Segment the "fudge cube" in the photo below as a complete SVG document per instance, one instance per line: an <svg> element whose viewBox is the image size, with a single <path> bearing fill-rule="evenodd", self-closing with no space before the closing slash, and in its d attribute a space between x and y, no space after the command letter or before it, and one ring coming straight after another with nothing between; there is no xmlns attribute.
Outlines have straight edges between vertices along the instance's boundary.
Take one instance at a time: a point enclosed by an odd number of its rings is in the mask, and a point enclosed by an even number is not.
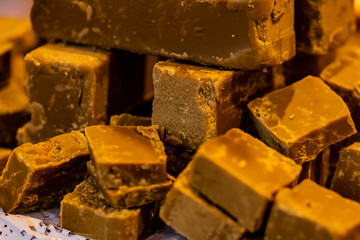
<svg viewBox="0 0 360 240"><path fill-rule="evenodd" d="M342 197L338 194L317 184L310 180L305 180L292 189L285 188L278 193L275 198L275 202L271 210L265 232L265 240L292 239L305 240L312 239L316 240L325 239L358 239L360 235L360 205L356 202Z"/></svg>
<svg viewBox="0 0 360 240"><path fill-rule="evenodd" d="M327 147L348 137L357 132L356 131L350 112L344 101L319 78L311 76L305 78L288 86L251 101L248 105L250 111L256 127L261 138L270 146L299 163L315 159L318 154Z"/></svg>
<svg viewBox="0 0 360 240"><path fill-rule="evenodd" d="M161 3L144 0L139 1L113 0L108 2L91 0L76 1L70 2L47 0L35 0L31 12L31 18L35 31L42 37L49 39L60 39L66 42L72 42L134 52L168 57L236 69L245 69L250 70L261 69L265 66L272 66L288 60L295 55L294 6L294 0L282 1L250 1L252 2L227 0L222 1L170 0Z"/></svg>
<svg viewBox="0 0 360 240"><path fill-rule="evenodd" d="M296 182L301 170L301 166L297 165L293 160L284 156L266 145L257 139L239 129L231 129L225 134L202 144L193 158L193 170L190 175L189 182L190 186L197 190L211 202L225 210L250 232L254 232L260 228L269 205L277 191Z"/></svg>
<svg viewBox="0 0 360 240"><path fill-rule="evenodd" d="M341 149L339 153L339 159L337 163L334 175L332 180L331 189L336 192L343 196L354 200L360 202L360 191L359 187L360 183L360 142L356 142L351 145L347 147Z"/></svg>
<svg viewBox="0 0 360 240"><path fill-rule="evenodd" d="M203 142L224 133L231 128L236 127L240 127L244 105L258 94L270 88L270 82L266 81L266 73L254 71L250 72L226 70L222 70L187 64L166 61L157 63L154 68L154 95L152 119L152 123L165 130L165 136L164 141L172 145L179 145L191 149L195 149Z"/></svg>
<svg viewBox="0 0 360 240"><path fill-rule="evenodd" d="M351 35L355 31L356 27L354 4L354 0L344 0L340 1L334 0L323 1L303 0L295 1L295 26L297 50L303 52L310 54L325 54L330 50L341 46Z"/></svg>
<svg viewBox="0 0 360 240"><path fill-rule="evenodd" d="M159 208L159 203L147 205L140 208L124 209L115 209L108 205L104 197L90 178L89 178L77 185L74 191L64 196L61 202L60 215L60 221L61 227L68 229L75 233L80 234L92 239L105 240L132 240L143 239L152 232L156 230L160 226L159 221L157 216Z"/></svg>
<svg viewBox="0 0 360 240"><path fill-rule="evenodd" d="M62 197L67 193L73 190L76 184L85 179L87 173L86 168L86 163L89 159L89 155L87 143L85 136L81 133L77 131L56 136L45 142L41 142L36 144L27 143L14 149L11 154L0 178L0 206L4 211L12 213L24 213L58 206Z"/></svg>
<svg viewBox="0 0 360 240"><path fill-rule="evenodd" d="M98 181L101 186L106 189L118 188L122 186L145 186L157 183L163 183L167 181L168 177L166 170L166 157L163 143L160 140L157 130L155 126L144 127L140 126L113 126L98 125L85 128L85 134L88 140L91 159L94 164Z"/></svg>
<svg viewBox="0 0 360 240"><path fill-rule="evenodd" d="M25 58L27 77L27 92L29 99L29 107L32 115L31 121L27 123L19 130L17 138L19 145L26 142L30 142L35 143L40 141L44 141L54 136L74 130L81 130L90 125L105 123L106 119L107 92L108 88L109 72L109 61L110 56L108 52L82 47L59 44L47 44L38 48L27 54Z"/></svg>
<svg viewBox="0 0 360 240"><path fill-rule="evenodd" d="M216 206L210 203L196 191L192 189L189 183L189 176L192 169L192 165L191 162L178 177L173 186L167 195L164 203L160 210L160 218L168 225L175 229L176 231L190 239L199 240L216 240L229 239L235 240L241 238L245 231L245 227L238 223Z"/></svg>

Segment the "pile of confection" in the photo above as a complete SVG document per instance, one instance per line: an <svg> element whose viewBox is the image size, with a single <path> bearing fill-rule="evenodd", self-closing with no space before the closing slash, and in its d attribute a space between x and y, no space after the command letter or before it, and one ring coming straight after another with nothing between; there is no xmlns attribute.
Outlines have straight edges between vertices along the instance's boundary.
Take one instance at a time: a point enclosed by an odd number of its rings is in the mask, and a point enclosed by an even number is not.
<svg viewBox="0 0 360 240"><path fill-rule="evenodd" d="M164 1L34 0L31 12L31 20L0 18L0 184L0 223L5 222L5 228L0 226L0 239L22 238L48 239L53 231L58 239L147 239L158 240L156 231L172 228L176 237L198 240L248 239L287 240L360 239L360 136L357 132L360 126L360 36L356 31L356 19L353 0L330 1L294 0L170 0ZM26 214L51 208L59 208L60 226L37 223L41 236L33 226L7 225Z"/></svg>

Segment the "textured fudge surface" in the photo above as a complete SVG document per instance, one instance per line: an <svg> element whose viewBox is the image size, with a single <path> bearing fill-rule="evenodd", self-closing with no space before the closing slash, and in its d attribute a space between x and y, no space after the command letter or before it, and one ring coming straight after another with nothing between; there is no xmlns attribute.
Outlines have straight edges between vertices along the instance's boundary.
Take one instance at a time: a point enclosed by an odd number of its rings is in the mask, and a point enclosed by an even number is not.
<svg viewBox="0 0 360 240"><path fill-rule="evenodd" d="M250 231L254 233L261 225L268 206L277 191L296 182L301 170L301 166L297 165L293 160L284 156L266 145L257 139L239 129L231 129L227 133L205 143L201 145L194 157L193 162L193 170L189 181L191 186L208 198L211 202L225 210Z"/></svg>
<svg viewBox="0 0 360 240"><path fill-rule="evenodd" d="M342 197L338 194L330 190L320 186L310 180L305 180L292 189L283 189L276 195L275 202L272 208L266 228L265 238L269 240L288 239L296 239L300 240L304 239L358 239L360 236L360 205L356 202Z"/></svg>
<svg viewBox="0 0 360 240"><path fill-rule="evenodd" d="M129 186L144 186L156 183L162 183L166 181L168 176L166 170L166 158L164 146L159 137L157 130L155 126L146 127L138 126L113 126L98 125L85 128L85 133L89 143L89 148L92 160L94 164L99 182L105 189L113 188L117 188L124 185Z"/></svg>
<svg viewBox="0 0 360 240"><path fill-rule="evenodd" d="M170 0L163 2L142 0L105 1L88 0L84 1L67 1L35 0L32 8L31 17L35 31L42 37L49 39L57 39L90 45L100 45L106 48L116 48L136 52L158 55L231 68L242 69L260 69L264 66L271 66L284 62L295 55L294 8L294 0L284 1L265 1L257 0L252 2L227 0L206 1L188 0Z"/></svg>
<svg viewBox="0 0 360 240"><path fill-rule="evenodd" d="M29 98L29 108L32 114L32 119L19 132L17 137L19 145L26 142L37 143L35 142L44 141L56 135L76 130L83 130L86 126L91 125L105 123L106 119L107 92L108 88L109 70L109 60L110 56L108 52L93 49L84 47L71 46L62 44L46 44L28 53L25 58L27 78L27 94Z"/></svg>
<svg viewBox="0 0 360 240"><path fill-rule="evenodd" d="M194 150L203 142L224 133L231 128L236 127L240 127L242 116L244 106L252 99L264 92L270 88L270 83L267 78L267 74L261 71L244 71L222 70L214 68L207 68L195 65L179 63L170 61L159 62L155 65L153 78L154 84L154 95L152 119L152 123L164 128L165 132L165 136L164 141L172 145L185 147Z"/></svg>
<svg viewBox="0 0 360 240"><path fill-rule="evenodd" d="M298 82L254 100L248 104L257 129L261 137L267 144L293 159L299 163L315 159L318 153L327 147L350 136L356 132L349 110L342 98L333 91L319 78L308 76Z"/></svg>
<svg viewBox="0 0 360 240"><path fill-rule="evenodd" d="M0 178L0 205L5 212L21 213L54 207L59 203L63 195L72 190L76 184L83 180L87 173L85 164L89 157L87 142L83 134L77 131L57 136L45 142L41 142L35 145L28 143L14 149L10 156L7 164Z"/></svg>
<svg viewBox="0 0 360 240"><path fill-rule="evenodd" d="M217 207L209 202L194 190L193 190L189 184L189 175L192 170L192 164L190 163L184 171L179 175L167 196L163 205L160 210L160 218L168 225L175 229L176 231L190 239L199 240L216 240L228 239L234 240L238 239L245 233L245 228L223 212Z"/></svg>

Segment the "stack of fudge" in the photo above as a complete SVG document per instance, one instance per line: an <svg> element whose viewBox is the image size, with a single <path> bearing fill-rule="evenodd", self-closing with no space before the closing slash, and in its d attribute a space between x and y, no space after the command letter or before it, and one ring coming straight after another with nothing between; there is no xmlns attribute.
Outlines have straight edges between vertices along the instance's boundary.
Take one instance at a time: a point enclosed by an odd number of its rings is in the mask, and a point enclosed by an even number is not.
<svg viewBox="0 0 360 240"><path fill-rule="evenodd" d="M0 207L7 213L25 213L60 206L61 227L92 239L144 239L162 226L162 221L180 234L190 239L360 239L360 136L356 133L360 126L360 101L357 77L360 65L360 37L356 31L353 0L333 1L292 0L216 1L178 0L156 1L34 0L31 15L32 27L41 41L34 36L28 20L15 25L15 20L0 18L1 26L13 26L0 32L11 33L0 37L0 128L0 144L5 148L0 150ZM141 117L127 114L142 105L150 103L150 110Z"/></svg>

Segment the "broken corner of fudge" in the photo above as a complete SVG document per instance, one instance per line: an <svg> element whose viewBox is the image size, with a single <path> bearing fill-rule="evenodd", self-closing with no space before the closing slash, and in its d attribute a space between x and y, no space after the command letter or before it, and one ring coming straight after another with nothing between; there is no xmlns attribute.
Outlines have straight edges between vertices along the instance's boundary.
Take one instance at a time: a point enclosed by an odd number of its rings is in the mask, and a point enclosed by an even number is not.
<svg viewBox="0 0 360 240"><path fill-rule="evenodd" d="M270 93L261 98L257 98L249 103L248 106L255 125L261 138L270 146L296 161L297 163L301 163L315 159L318 154L325 148L354 134L356 130L349 110L343 99L327 86L320 78L309 76L288 86Z"/></svg>

